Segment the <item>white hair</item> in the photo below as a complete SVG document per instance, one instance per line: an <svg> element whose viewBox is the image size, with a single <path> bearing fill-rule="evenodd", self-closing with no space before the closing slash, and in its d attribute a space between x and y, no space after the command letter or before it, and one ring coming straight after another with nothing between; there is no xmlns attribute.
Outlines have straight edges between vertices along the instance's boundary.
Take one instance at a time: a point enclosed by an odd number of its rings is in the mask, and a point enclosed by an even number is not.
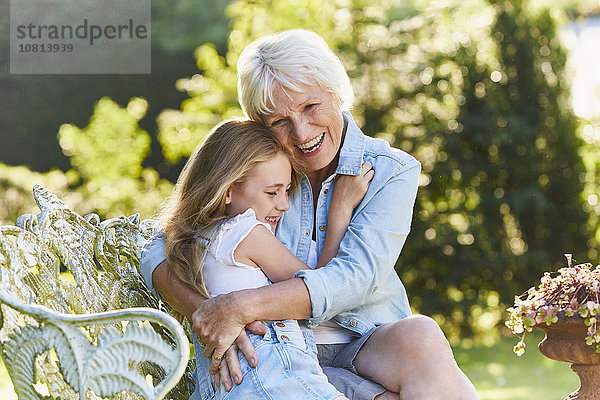
<svg viewBox="0 0 600 400"><path fill-rule="evenodd" d="M298 92L302 92L300 85L314 85L315 81L324 90L333 94L339 100L341 111L349 111L352 107L354 95L347 73L340 60L330 49L322 37L313 32L300 29L294 29L280 32L276 34L262 37L249 44L241 53L237 64L238 74L238 92L239 102L246 116L253 120L264 123L264 117L273 111L270 107L273 103L273 92L279 84L283 90L287 89Z"/></svg>

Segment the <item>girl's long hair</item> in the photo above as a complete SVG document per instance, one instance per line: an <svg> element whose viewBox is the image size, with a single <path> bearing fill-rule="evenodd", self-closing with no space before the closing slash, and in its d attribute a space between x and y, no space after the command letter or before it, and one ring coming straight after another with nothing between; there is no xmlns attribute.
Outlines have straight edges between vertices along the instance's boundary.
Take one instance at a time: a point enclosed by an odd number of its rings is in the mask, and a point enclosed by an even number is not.
<svg viewBox="0 0 600 400"><path fill-rule="evenodd" d="M256 165L270 160L281 153L287 156L292 166L292 185L290 192L297 187L301 178L301 174L292 159L288 150L280 144L266 127L249 120L228 120L218 125L210 132L205 141L196 148L181 172L173 192L163 207L159 218L164 234L166 259L168 267L175 276L207 298L210 297L204 283L202 265L210 239L219 223L228 218L226 214L226 196L228 189L244 183Z"/></svg>

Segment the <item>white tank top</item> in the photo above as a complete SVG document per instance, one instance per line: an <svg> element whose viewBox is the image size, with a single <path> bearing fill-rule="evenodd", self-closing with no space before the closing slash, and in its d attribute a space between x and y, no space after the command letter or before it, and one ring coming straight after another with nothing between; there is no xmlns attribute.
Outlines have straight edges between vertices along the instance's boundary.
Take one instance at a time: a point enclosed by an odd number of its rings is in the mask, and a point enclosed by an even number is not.
<svg viewBox="0 0 600 400"><path fill-rule="evenodd" d="M312 329L315 339L315 344L336 344L349 343L353 336L353 332L341 326L333 320L329 320L322 323ZM312 269L315 269L318 261L316 246L316 242L313 240L310 245L309 254L307 265Z"/></svg>
<svg viewBox="0 0 600 400"><path fill-rule="evenodd" d="M261 269L238 262L234 258L234 252L238 245L250 232L256 225L263 225L270 230L269 224L257 221L254 210L248 209L247 211L232 218L223 223L209 247L204 262L203 272L206 288L212 297L238 290L256 288L267 285L271 283Z"/></svg>

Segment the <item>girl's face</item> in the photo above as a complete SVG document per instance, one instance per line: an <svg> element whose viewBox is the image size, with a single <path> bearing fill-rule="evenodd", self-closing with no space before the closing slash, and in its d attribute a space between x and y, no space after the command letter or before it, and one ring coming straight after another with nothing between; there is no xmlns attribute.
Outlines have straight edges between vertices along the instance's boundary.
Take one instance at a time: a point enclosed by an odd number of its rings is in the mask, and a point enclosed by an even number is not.
<svg viewBox="0 0 600 400"><path fill-rule="evenodd" d="M285 155L279 154L272 159L261 163L254 167L248 179L240 185L228 189L226 200L226 212L228 216L234 216L243 213L252 207L258 220L269 224L273 233L278 222L284 212L289 209L288 190L291 184L291 164Z"/></svg>

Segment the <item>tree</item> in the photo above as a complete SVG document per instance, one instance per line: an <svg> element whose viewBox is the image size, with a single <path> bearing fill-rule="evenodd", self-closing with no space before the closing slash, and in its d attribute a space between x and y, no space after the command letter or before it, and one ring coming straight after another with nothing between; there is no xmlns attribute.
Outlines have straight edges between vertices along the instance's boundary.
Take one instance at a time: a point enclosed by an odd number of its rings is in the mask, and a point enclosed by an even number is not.
<svg viewBox="0 0 600 400"><path fill-rule="evenodd" d="M68 122L81 126L85 124L95 103L101 98L106 96L123 105L132 97L144 97L151 105L146 118L140 122L142 127L153 134L156 130L155 119L159 112L168 107L175 107L184 97L172 88L177 77L192 74L195 70L191 54L198 45L209 42L223 50L229 22L223 11L229 0L151 0L152 20L151 32L152 40L151 74L130 75L126 74L64 75L37 74L33 75L9 74L9 56L0 58L0 103L2 107L0 111L0 161L10 165L26 165L36 171L43 172L53 168L69 169L69 160L62 153L55 136L61 124ZM0 52L9 55L10 38L9 1L2 1L0 5ZM168 167L160 155L160 149L146 159L146 164L175 179L177 174L169 175Z"/></svg>
<svg viewBox="0 0 600 400"><path fill-rule="evenodd" d="M575 135L577 125L568 100L568 79L564 72L565 54L556 35L556 22L548 9L535 9L533 1L492 1L493 21L489 26L489 40L484 47L478 38L472 38L474 44L460 50L454 58L464 72L463 87L464 102L453 126L454 132L441 133L440 147L448 156L436 163L428 174L431 181L421 192L420 201L426 214L419 214L420 226L428 227L423 234L428 240L413 243L415 261L426 273L414 271L416 286L424 285L432 295L422 295L423 308L428 310L443 309L454 325L466 320L475 330L487 328L502 315L488 306L498 303L497 292L504 303L511 302L512 296L535 284L545 270L554 270L564 263L562 253L569 252L586 257L587 217L580 198L584 168L578 153L581 143Z"/></svg>
<svg viewBox="0 0 600 400"><path fill-rule="evenodd" d="M171 191L173 187L172 183L160 178L158 172L152 168L143 166L143 162L150 150L150 135L138 126L139 120L145 115L148 104L143 98L132 98L124 109L108 98L102 98L96 105L88 125L83 130L72 124L63 124L59 130L58 137L61 148L70 161L73 168L65 172L56 169L44 174L34 172L23 166L12 167L0 164L0 197L4 198L0 221L13 224L18 215L35 211L31 191L34 184L43 184L58 195L73 209L82 215L93 212L99 214L103 219L131 214L139 212L143 218L151 218Z"/></svg>

